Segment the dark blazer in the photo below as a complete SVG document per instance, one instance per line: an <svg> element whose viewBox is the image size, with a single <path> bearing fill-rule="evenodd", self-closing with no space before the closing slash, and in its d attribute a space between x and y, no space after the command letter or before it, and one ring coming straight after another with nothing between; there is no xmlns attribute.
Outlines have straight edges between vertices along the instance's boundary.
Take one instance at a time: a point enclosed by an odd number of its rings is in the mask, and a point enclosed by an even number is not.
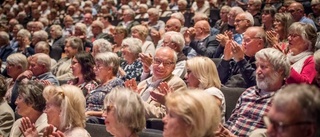
<svg viewBox="0 0 320 137"><path fill-rule="evenodd" d="M98 34L95 38L95 40L99 39L103 39L107 40L111 43L114 44L114 41L113 36L109 35L111 34L103 33Z"/></svg>
<svg viewBox="0 0 320 137"><path fill-rule="evenodd" d="M209 36L204 39L205 40L199 41L191 41L189 46L194 49L197 53L198 55L205 56L211 58L215 55L216 50L219 45L219 42L217 41L215 36Z"/></svg>
<svg viewBox="0 0 320 137"><path fill-rule="evenodd" d="M11 54L14 53L14 49L9 45L5 45L4 47L0 52L0 57L3 62L6 62L7 57Z"/></svg>
<svg viewBox="0 0 320 137"><path fill-rule="evenodd" d="M58 60L60 59L62 54L64 51L65 42L65 38L61 36L61 37L58 38L54 40L52 45L51 48L50 53L50 57L56 60L56 61L60 61Z"/></svg>

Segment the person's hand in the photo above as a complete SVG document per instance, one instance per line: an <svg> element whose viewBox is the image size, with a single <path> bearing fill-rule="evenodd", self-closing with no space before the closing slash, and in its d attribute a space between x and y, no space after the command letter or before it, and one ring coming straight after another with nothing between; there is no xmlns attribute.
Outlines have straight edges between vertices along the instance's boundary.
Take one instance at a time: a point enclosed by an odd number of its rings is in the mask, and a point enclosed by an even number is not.
<svg viewBox="0 0 320 137"><path fill-rule="evenodd" d="M224 55L223 59L227 61L231 60L232 56L232 50L231 52L232 48L232 40L228 40L226 43L224 50Z"/></svg>
<svg viewBox="0 0 320 137"><path fill-rule="evenodd" d="M239 45L234 41L232 41L231 44L231 48L233 56L236 62L237 62L244 59L244 53L240 45Z"/></svg>
<svg viewBox="0 0 320 137"><path fill-rule="evenodd" d="M38 80L34 80L41 83L46 86L51 85L53 84L49 81L47 80L40 80L36 79Z"/></svg>
<svg viewBox="0 0 320 137"><path fill-rule="evenodd" d="M137 83L135 79L133 78L134 79L126 80L124 84L126 88L128 88L136 92L137 92Z"/></svg>
<svg viewBox="0 0 320 137"><path fill-rule="evenodd" d="M278 33L273 30L269 31L266 32L267 39L270 43L271 45L275 45L279 43L279 37L280 37Z"/></svg>
<svg viewBox="0 0 320 137"><path fill-rule="evenodd" d="M50 137L50 134L51 136L54 130L54 126L50 124L51 125L47 126L43 134L43 137Z"/></svg>
<svg viewBox="0 0 320 137"><path fill-rule="evenodd" d="M220 123L217 131L215 131L215 137L237 137L233 134Z"/></svg>
<svg viewBox="0 0 320 137"><path fill-rule="evenodd" d="M38 131L37 131L35 126L33 122L32 124L30 120L28 117L23 117L21 121L21 126L19 128L21 132L24 136L25 137L38 137Z"/></svg>
<svg viewBox="0 0 320 137"><path fill-rule="evenodd" d="M221 46L224 47L226 44L228 40L230 40L228 36L223 34L217 34L216 36L216 40L219 41Z"/></svg>
<svg viewBox="0 0 320 137"><path fill-rule="evenodd" d="M195 29L192 27L191 27L187 29L183 35L184 35L185 42L188 43L190 43L193 39L194 41L195 35Z"/></svg>
<svg viewBox="0 0 320 137"><path fill-rule="evenodd" d="M158 87L158 91L160 92L156 92L154 91L150 92L151 98L156 101L164 105L165 103L165 96L169 93L173 91L173 88L172 87L168 87L170 86L165 82L161 82Z"/></svg>
<svg viewBox="0 0 320 137"><path fill-rule="evenodd" d="M150 34L151 38L156 45L161 38L161 36L160 32L155 29L150 28L152 29L150 29Z"/></svg>
<svg viewBox="0 0 320 137"><path fill-rule="evenodd" d="M16 80L19 81L21 81L26 78L28 79L32 79L31 78L33 75L32 71L28 70L25 71L18 76Z"/></svg>
<svg viewBox="0 0 320 137"><path fill-rule="evenodd" d="M152 63L153 59L152 60L152 55L150 54L139 53L139 56L141 61L143 65L143 72L148 73L150 72L150 67Z"/></svg>

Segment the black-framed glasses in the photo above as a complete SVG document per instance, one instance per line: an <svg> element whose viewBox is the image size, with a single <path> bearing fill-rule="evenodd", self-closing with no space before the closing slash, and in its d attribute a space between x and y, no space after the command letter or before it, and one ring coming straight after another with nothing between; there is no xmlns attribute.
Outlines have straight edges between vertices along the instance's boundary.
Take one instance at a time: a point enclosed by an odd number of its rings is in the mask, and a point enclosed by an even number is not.
<svg viewBox="0 0 320 137"><path fill-rule="evenodd" d="M154 58L153 61L154 59L154 64L158 65L162 64L164 66L168 66L173 65L176 63L168 61L164 61L158 58Z"/></svg>
<svg viewBox="0 0 320 137"><path fill-rule="evenodd" d="M286 129L293 126L307 125L314 124L314 122L308 121L300 121L291 123L287 123L276 121L271 119L267 116L265 116L267 115L263 116L263 120L266 126L269 127L272 125L272 129L276 131L277 132L282 132Z"/></svg>

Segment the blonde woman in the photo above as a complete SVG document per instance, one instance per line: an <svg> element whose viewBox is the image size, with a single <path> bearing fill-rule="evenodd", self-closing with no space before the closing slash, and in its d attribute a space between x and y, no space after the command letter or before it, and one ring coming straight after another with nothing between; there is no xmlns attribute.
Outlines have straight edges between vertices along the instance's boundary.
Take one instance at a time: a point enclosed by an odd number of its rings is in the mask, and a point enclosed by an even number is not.
<svg viewBox="0 0 320 137"><path fill-rule="evenodd" d="M85 98L81 92L82 92L78 87L71 85L64 85L60 87L58 86L47 86L44 90L43 95L47 101L46 108L44 111L47 115L48 123L51 125L46 128L48 135L52 134L56 134L63 135L69 137L90 137L89 133L85 129L85 119L86 121L85 112ZM25 136L31 136L32 132L28 132L28 130L32 130L34 127L29 120L25 120L23 130ZM53 131L54 126L58 130Z"/></svg>
<svg viewBox="0 0 320 137"><path fill-rule="evenodd" d="M148 55L149 54L153 56L154 56L155 52L155 46L151 41L147 41L146 39L149 34L149 32L148 28L142 25L137 25L131 28L131 35L133 38L137 38L141 40L142 42L142 53L144 53Z"/></svg>
<svg viewBox="0 0 320 137"><path fill-rule="evenodd" d="M213 137L215 132L218 128L219 124L221 120L220 115L220 110L215 98L211 96L207 93L202 91L194 90L187 90L185 91L179 91L170 93L166 98L166 102L167 114L162 120L164 123L164 129L163 136L166 137Z"/></svg>
<svg viewBox="0 0 320 137"><path fill-rule="evenodd" d="M189 88L196 88L201 89L213 96L217 99L218 100L216 100L219 105L221 109L222 123L224 123L226 110L225 99L224 94L220 91L221 85L221 81L220 81L216 66L215 64L210 58L206 57L198 56L200 57L195 57L188 60L186 64L187 74L185 77L187 84Z"/></svg>

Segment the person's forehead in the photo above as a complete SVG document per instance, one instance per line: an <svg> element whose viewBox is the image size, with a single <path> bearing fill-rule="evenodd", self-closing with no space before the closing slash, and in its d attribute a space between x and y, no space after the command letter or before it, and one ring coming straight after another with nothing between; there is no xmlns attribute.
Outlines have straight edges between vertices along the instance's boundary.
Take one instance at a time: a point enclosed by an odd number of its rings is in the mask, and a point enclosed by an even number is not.
<svg viewBox="0 0 320 137"><path fill-rule="evenodd" d="M238 14L235 19L246 19L244 15L242 14Z"/></svg>

